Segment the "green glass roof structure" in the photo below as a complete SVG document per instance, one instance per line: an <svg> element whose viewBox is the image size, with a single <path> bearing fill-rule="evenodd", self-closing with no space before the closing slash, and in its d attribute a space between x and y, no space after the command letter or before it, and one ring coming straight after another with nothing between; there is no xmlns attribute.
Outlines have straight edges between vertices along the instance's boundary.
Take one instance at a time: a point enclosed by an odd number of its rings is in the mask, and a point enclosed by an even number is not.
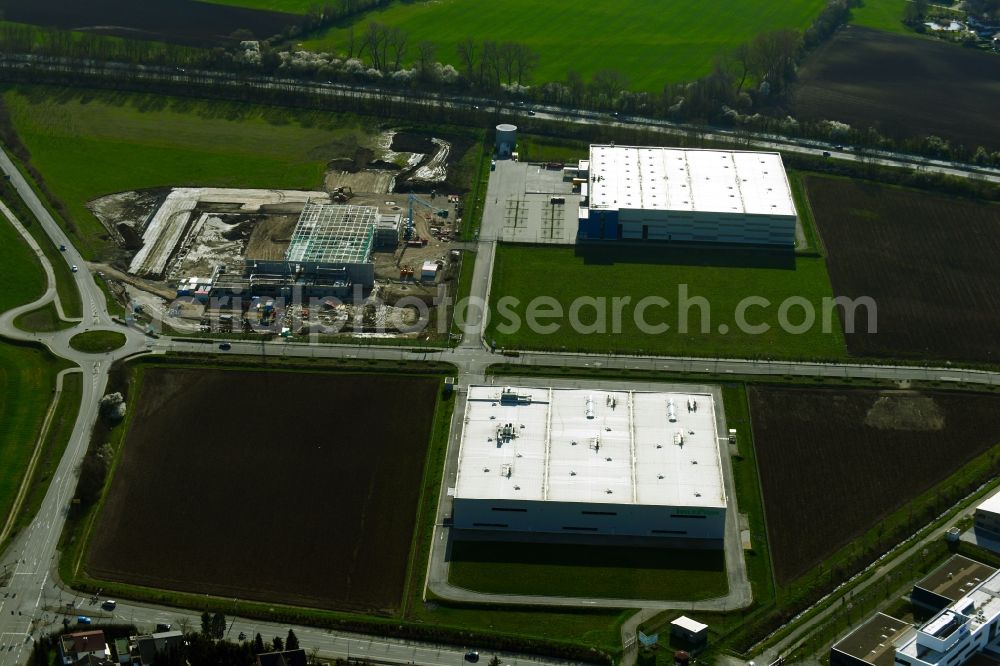
<svg viewBox="0 0 1000 666"><path fill-rule="evenodd" d="M290 262L315 262L335 264L364 263L369 261L373 245L375 228L379 213L377 207L336 204L318 204L307 201L294 230L284 259Z"/></svg>

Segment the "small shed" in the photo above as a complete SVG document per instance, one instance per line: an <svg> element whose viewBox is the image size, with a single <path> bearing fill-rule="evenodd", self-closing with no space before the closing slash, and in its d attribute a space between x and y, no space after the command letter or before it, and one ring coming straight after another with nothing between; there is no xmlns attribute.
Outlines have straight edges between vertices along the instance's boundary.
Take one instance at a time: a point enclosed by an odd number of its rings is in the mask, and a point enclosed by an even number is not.
<svg viewBox="0 0 1000 666"><path fill-rule="evenodd" d="M436 262L428 261L423 263L421 270L421 280L432 280L436 279L437 273L439 267Z"/></svg>
<svg viewBox="0 0 1000 666"><path fill-rule="evenodd" d="M696 621L685 616L681 616L670 622L671 631L671 635L694 644L699 644L707 641L708 631L708 625Z"/></svg>

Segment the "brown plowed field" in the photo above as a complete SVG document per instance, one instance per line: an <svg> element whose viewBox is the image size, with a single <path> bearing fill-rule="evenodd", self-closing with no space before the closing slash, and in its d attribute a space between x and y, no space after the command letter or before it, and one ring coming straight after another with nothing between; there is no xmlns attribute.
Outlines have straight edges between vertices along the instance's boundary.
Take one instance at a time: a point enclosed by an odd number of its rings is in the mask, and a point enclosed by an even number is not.
<svg viewBox="0 0 1000 666"><path fill-rule="evenodd" d="M392 612L401 600L438 383L436 379L367 375L177 369L145 368L127 439L104 506L93 531L85 567L96 578L174 590L333 609Z"/></svg>
<svg viewBox="0 0 1000 666"><path fill-rule="evenodd" d="M853 26L841 31L809 57L799 73L799 81L794 90L791 112L796 118L840 120L857 127L876 127L882 134L893 137L936 135L973 148L979 145L995 150L1000 148L1000 130L997 123L997 110L1000 106L1000 63L995 55L961 47L931 38L920 38Z"/></svg>
<svg viewBox="0 0 1000 666"><path fill-rule="evenodd" d="M1000 442L1000 397L985 394L768 387L757 385L748 390L755 443L775 574L780 584L794 580L924 492L953 474L969 461ZM954 496L938 496L933 516L971 488L949 488ZM932 516L916 515L911 526L900 525L903 532L911 533ZM897 535L886 533L882 548L888 547Z"/></svg>
<svg viewBox="0 0 1000 666"><path fill-rule="evenodd" d="M849 353L858 356L948 360L997 363L1000 358L1000 260L1000 206L903 189L821 177L808 177L806 182L810 204L827 253L828 268L835 294L851 297L870 296L877 304L877 333L868 334L867 316L857 318L855 332L845 334Z"/></svg>

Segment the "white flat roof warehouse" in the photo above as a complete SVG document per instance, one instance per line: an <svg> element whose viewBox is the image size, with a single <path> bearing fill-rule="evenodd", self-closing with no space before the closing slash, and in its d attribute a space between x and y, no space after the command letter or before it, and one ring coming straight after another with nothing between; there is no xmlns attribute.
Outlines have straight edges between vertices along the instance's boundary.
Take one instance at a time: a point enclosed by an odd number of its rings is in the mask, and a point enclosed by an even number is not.
<svg viewBox="0 0 1000 666"><path fill-rule="evenodd" d="M725 508L726 504L718 446L714 401L710 394L701 394L482 386L469 387L455 492L456 498L657 505Z"/></svg>
<svg viewBox="0 0 1000 666"><path fill-rule="evenodd" d="M996 492L978 505L977 509L993 513L1000 514L1000 492Z"/></svg>
<svg viewBox="0 0 1000 666"><path fill-rule="evenodd" d="M624 209L689 211L740 214L792 216L796 214L790 188L779 153L601 145L592 145L590 149L590 209L595 210L613 210Z"/></svg>

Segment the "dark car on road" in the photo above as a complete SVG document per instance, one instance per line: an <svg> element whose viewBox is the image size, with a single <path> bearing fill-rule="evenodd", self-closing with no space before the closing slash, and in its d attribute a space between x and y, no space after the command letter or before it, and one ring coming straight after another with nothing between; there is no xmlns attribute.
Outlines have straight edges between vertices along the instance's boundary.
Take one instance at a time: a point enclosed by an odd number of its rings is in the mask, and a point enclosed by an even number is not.
<svg viewBox="0 0 1000 666"><path fill-rule="evenodd" d="M476 651L467 651L464 656L465 661L472 663L476 663L479 661L480 657L479 653Z"/></svg>
<svg viewBox="0 0 1000 666"><path fill-rule="evenodd" d="M225 350L224 351L232 349L231 348L231 344L229 343L222 343L217 347L221 350Z"/></svg>

